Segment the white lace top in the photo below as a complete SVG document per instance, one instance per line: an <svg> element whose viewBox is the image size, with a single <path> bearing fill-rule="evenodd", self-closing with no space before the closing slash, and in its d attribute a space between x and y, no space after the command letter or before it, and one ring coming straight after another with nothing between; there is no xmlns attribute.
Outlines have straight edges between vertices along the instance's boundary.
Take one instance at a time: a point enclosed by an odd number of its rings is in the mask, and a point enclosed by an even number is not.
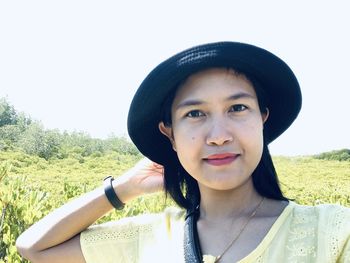
<svg viewBox="0 0 350 263"><path fill-rule="evenodd" d="M239 261L239 263L257 262L320 263L342 262L350 263L350 209L337 205L302 206L291 201L276 221L260 244L248 255ZM87 263L141 263L160 262L179 263L184 262L183 239L184 211L176 208L169 208L160 214L142 215L94 226L81 233L81 247ZM205 256L206 262L210 262L210 256Z"/></svg>

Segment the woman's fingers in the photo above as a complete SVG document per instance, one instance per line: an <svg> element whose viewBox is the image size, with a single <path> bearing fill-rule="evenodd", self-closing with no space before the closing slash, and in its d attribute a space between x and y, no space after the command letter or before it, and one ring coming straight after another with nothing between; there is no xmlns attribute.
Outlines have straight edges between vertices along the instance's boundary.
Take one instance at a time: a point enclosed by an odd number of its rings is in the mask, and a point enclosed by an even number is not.
<svg viewBox="0 0 350 263"><path fill-rule="evenodd" d="M132 189L137 190L138 193L142 195L143 194L150 193L162 190L164 185L164 170L163 166L150 160L144 157L143 159L136 163L134 167L127 171L124 175L119 178L120 182L127 183Z"/></svg>

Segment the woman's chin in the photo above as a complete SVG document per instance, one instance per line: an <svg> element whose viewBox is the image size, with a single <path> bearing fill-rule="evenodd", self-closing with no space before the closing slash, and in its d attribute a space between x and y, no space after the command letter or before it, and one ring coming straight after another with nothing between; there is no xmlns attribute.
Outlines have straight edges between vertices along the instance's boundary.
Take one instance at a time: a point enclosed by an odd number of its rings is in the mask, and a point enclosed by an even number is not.
<svg viewBox="0 0 350 263"><path fill-rule="evenodd" d="M245 186L246 188L248 185L252 185L250 186L253 187L253 184L252 183L247 185L247 182L251 181L250 178L245 179L247 180L243 180L237 181L239 180L232 181L232 178L229 179L231 180L226 180L222 178L221 178L214 181L210 181L203 184L204 187L213 190L218 191L229 192L240 189Z"/></svg>

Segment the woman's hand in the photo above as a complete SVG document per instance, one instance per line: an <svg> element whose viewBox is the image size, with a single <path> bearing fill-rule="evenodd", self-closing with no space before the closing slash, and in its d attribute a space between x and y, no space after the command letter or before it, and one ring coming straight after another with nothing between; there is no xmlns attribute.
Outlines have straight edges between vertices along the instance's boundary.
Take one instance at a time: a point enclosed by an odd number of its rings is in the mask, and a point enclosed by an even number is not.
<svg viewBox="0 0 350 263"><path fill-rule="evenodd" d="M114 188L120 200L125 203L132 199L144 194L153 193L164 189L164 171L163 166L152 161L146 158L141 160L133 167L124 174L119 177L114 181Z"/></svg>

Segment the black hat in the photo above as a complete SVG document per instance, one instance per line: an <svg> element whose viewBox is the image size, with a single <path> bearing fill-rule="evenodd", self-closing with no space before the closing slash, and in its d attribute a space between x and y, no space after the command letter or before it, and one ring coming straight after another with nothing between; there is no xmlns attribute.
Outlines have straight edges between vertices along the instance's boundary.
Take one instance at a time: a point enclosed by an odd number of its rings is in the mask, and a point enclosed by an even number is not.
<svg viewBox="0 0 350 263"><path fill-rule="evenodd" d="M278 137L290 126L297 116L301 108L301 91L295 75L286 63L276 56L268 51L253 45L235 42L218 42L193 47L177 54L164 61L151 71L141 84L132 101L128 116L128 130L130 138L143 155L160 164L166 164L172 158L176 158L176 154L173 150L170 141L157 129L162 117L161 108L168 95L177 87L179 83L192 74L205 69L215 67L225 67L232 68L255 79L264 91L268 98L269 117L264 125L264 129L268 137L264 140L269 143Z"/></svg>

